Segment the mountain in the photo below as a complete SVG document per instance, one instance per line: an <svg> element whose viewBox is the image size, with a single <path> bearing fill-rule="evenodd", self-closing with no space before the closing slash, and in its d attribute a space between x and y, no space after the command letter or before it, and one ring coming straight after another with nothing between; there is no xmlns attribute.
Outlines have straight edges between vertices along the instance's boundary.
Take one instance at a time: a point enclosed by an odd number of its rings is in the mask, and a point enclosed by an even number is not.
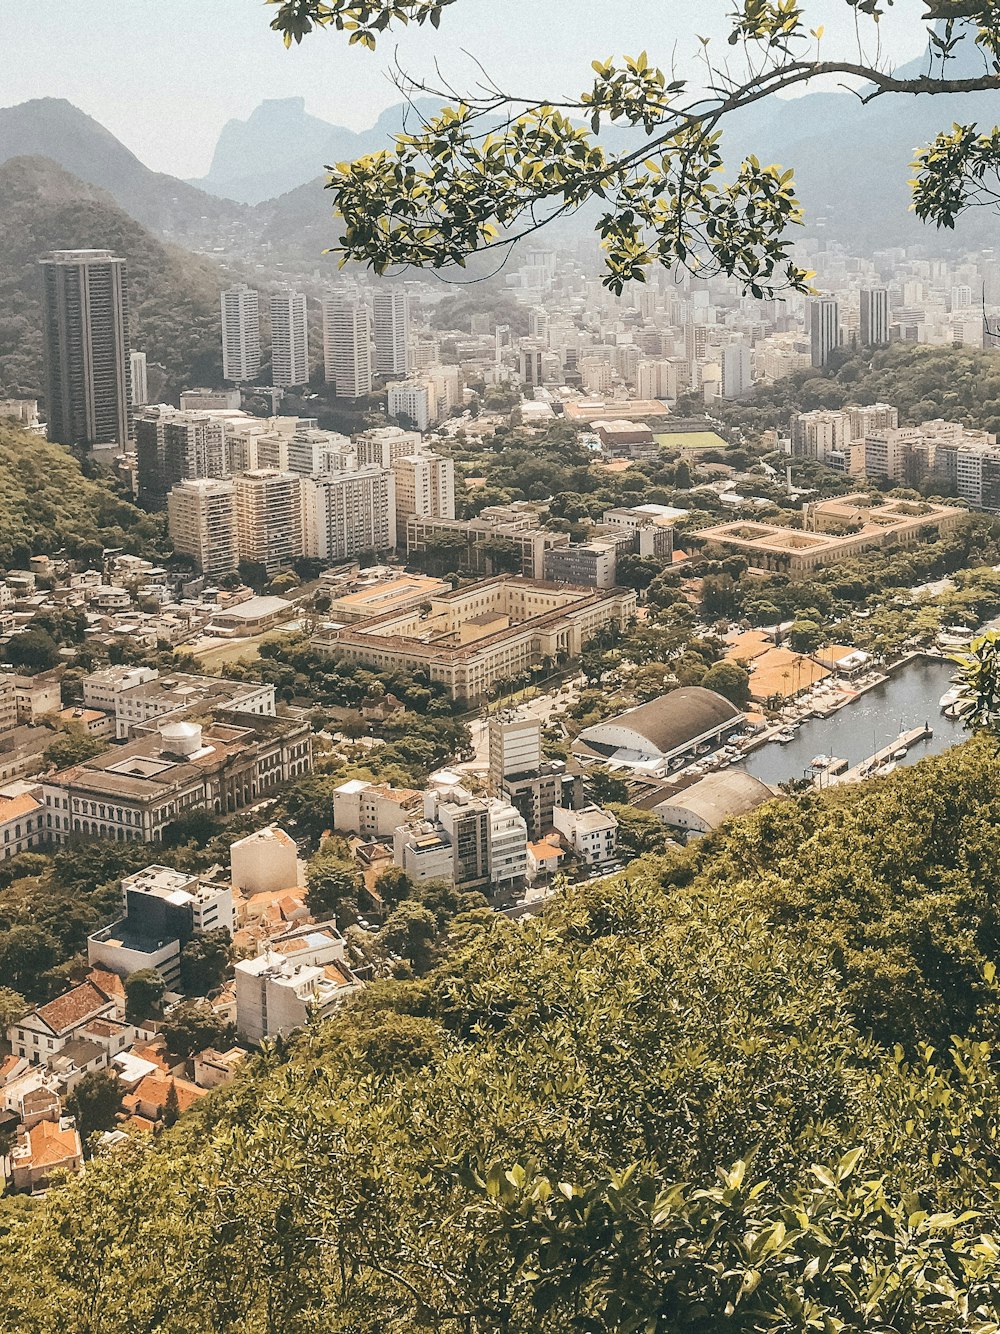
<svg viewBox="0 0 1000 1334"><path fill-rule="evenodd" d="M264 100L246 121L231 119L221 131L208 176L190 183L215 195L252 204L272 199L312 182L328 164L355 158L388 146L392 136L402 130L405 119L412 125L419 116L439 111L439 102L429 98L388 108L371 128L358 133L307 114L304 98Z"/></svg>
<svg viewBox="0 0 1000 1334"><path fill-rule="evenodd" d="M132 346L146 351L150 362L164 367L164 392L171 393L183 384L221 382L218 301L223 278L214 263L164 243L122 210L108 193L78 179L51 160L36 158L13 158L0 165L0 385L0 394L39 395L43 382L40 291L36 260L51 249L108 248L128 260Z"/></svg>
<svg viewBox="0 0 1000 1334"><path fill-rule="evenodd" d="M0 164L14 157L43 157L51 160L87 183L107 190L121 208L146 227L180 244L209 248L218 246L249 222L249 210L233 202L212 196L174 177L150 170L106 128L64 99L43 98L0 109Z"/></svg>

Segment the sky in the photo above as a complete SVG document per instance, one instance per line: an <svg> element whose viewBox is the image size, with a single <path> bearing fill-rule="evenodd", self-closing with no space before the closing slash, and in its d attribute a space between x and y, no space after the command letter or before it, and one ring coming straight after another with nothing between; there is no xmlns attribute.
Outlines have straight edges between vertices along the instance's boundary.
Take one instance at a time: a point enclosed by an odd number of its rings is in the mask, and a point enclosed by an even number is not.
<svg viewBox="0 0 1000 1334"><path fill-rule="evenodd" d="M645 50L661 66L675 58L681 74L695 75L696 34L711 37L714 51L723 49L733 0L460 0L444 13L440 30L410 29L384 37L376 54L348 47L343 34L318 33L288 52L268 25L273 13L258 0L21 0L0 0L0 107L44 96L65 97L107 127L150 167L189 179L206 174L221 127L231 118L246 118L263 99L304 96L309 113L353 129L364 129L400 97L386 75L394 54L408 71L427 75L435 58L455 86L471 83L475 70L464 50L478 59L505 89L529 96L575 94L589 85L592 59ZM883 49L899 63L923 51L922 0L898 0L881 24ZM847 0L805 0L810 24L825 24L824 55L833 58L838 41L848 40L854 26Z"/></svg>

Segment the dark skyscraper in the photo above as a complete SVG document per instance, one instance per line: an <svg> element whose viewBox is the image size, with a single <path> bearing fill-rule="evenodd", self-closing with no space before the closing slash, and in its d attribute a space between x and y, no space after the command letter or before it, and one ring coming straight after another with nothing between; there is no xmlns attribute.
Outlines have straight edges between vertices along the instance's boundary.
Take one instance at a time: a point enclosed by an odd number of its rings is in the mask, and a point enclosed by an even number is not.
<svg viewBox="0 0 1000 1334"><path fill-rule="evenodd" d="M889 294L885 287L862 290L860 294L860 338L862 347L880 346L889 342Z"/></svg>
<svg viewBox="0 0 1000 1334"><path fill-rule="evenodd" d="M809 328L811 344L811 359L813 367L821 367L826 365L833 351L839 346L840 338L839 305L836 299L824 297L812 300L809 304Z"/></svg>
<svg viewBox="0 0 1000 1334"><path fill-rule="evenodd" d="M131 432L131 386L127 273L125 261L105 250L57 251L41 260L48 437L53 442L90 447L127 446Z"/></svg>

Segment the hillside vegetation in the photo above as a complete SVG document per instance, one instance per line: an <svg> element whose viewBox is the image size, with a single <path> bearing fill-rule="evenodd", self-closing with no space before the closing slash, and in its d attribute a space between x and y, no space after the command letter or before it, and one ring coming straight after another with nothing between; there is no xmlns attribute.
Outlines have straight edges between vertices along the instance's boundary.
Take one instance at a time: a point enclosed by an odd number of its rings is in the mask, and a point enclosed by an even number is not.
<svg viewBox="0 0 1000 1334"><path fill-rule="evenodd" d="M165 368L164 392L169 394L188 384L221 382L221 354L218 307L222 278L216 267L209 261L164 244L121 210L103 190L82 182L46 158L13 158L0 165L0 234L5 239L0 255L0 395L40 396L43 386L41 292L37 260L52 249L107 248L128 261L132 347L147 351L149 362Z"/></svg>
<svg viewBox="0 0 1000 1334"><path fill-rule="evenodd" d="M769 386L758 385L746 399L736 404L720 404L716 410L726 424L748 426L753 429L786 428L792 412L819 409L839 409L848 404L890 403L898 407L901 426L941 417L1000 434L1000 352L995 350L896 343L871 353L861 350L842 349L825 370L804 369Z"/></svg>
<svg viewBox="0 0 1000 1334"><path fill-rule="evenodd" d="M106 546L122 547L137 554L160 533L160 524L121 499L105 481L84 476L79 461L64 447L48 443L44 438L15 427L9 419L0 418L0 567L22 567L33 554L57 554L100 559L100 549Z"/></svg>
<svg viewBox="0 0 1000 1334"><path fill-rule="evenodd" d="M1000 761L993 741L980 740L860 790L774 802L688 853L637 864L616 880L578 888L523 925L480 912L455 919L451 959L418 979L376 983L336 1019L266 1051L234 1085L212 1096L156 1143L117 1150L33 1208L13 1201L0 1219L0 1296L10 1334L257 1331L354 1334L560 1334L570 1330L769 1334L779 1331L995 1331L1000 1289L994 985Z"/></svg>

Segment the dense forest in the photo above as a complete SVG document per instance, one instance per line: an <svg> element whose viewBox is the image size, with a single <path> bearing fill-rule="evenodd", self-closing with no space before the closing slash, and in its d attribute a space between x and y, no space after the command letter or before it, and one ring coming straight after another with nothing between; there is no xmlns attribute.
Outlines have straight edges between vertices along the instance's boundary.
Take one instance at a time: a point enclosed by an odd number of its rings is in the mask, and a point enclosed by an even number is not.
<svg viewBox="0 0 1000 1334"><path fill-rule="evenodd" d="M104 191L83 183L46 158L14 158L0 165L0 233L4 238L0 272L0 395L38 396L42 389L41 290L36 261L51 250L95 247L110 250L128 260L132 346L146 351L150 365L163 369L162 393L173 394L189 384L222 382L218 303L222 276L211 262L164 244L122 211Z"/></svg>
<svg viewBox="0 0 1000 1334"><path fill-rule="evenodd" d="M763 1334L779 1331L995 1331L1000 1289L996 1065L1000 763L994 739L985 737L868 786L775 801L687 851L636 861L623 876L565 892L538 918L519 924L477 910L454 918L445 959L401 958L398 980L375 983L334 1019L267 1049L233 1085L211 1096L152 1145L140 1141L102 1157L40 1204L13 1199L0 1216L0 1302L10 1334L259 1331L360 1334L627 1331Z"/></svg>
<svg viewBox="0 0 1000 1334"><path fill-rule="evenodd" d="M85 476L77 459L65 448L19 428L0 417L0 567L23 566L32 554L65 555L99 564L104 546L123 547L132 552L148 554L157 541L162 541L162 523L156 518L145 515L119 496L106 481Z"/></svg>

